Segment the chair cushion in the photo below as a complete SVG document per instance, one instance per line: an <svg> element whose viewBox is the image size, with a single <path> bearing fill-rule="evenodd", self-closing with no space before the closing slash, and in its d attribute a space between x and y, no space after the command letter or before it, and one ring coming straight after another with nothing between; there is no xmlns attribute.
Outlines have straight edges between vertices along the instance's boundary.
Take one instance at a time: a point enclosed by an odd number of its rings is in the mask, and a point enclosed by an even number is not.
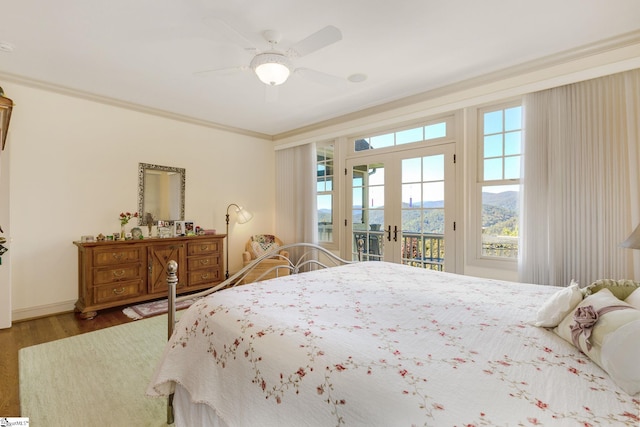
<svg viewBox="0 0 640 427"><path fill-rule="evenodd" d="M251 237L251 248L254 256L257 258L269 252L277 250L280 247L276 241L275 236L271 235L256 235Z"/></svg>

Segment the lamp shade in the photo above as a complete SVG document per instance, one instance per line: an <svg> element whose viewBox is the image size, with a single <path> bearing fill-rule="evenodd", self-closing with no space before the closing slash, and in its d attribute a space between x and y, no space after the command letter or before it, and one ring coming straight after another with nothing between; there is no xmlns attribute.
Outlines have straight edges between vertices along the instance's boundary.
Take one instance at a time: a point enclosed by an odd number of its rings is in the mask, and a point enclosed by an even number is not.
<svg viewBox="0 0 640 427"><path fill-rule="evenodd" d="M240 206L236 209L237 219L237 223L242 224L249 222L252 218L253 214L242 207Z"/></svg>
<svg viewBox="0 0 640 427"><path fill-rule="evenodd" d="M290 63L288 59L283 55L278 53L263 53L255 56L250 65L260 80L267 85L279 85L285 82L288 78L291 72Z"/></svg>
<svg viewBox="0 0 640 427"><path fill-rule="evenodd" d="M636 249L640 249L640 225L638 225L628 238L623 242L619 245L626 248Z"/></svg>

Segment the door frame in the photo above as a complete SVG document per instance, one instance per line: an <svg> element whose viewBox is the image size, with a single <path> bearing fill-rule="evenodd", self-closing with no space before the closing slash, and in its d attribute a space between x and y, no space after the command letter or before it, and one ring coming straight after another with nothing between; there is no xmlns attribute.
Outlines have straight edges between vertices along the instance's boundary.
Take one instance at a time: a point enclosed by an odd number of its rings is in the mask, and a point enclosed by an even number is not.
<svg viewBox="0 0 640 427"><path fill-rule="evenodd" d="M445 226L444 239L446 243L446 256L444 262L444 270L450 272L457 272L459 255L463 248L459 248L460 240L458 236L462 236L461 222L456 219L457 211L456 207L461 197L458 190L460 181L457 154L455 141L399 150L371 153L345 159L345 200L344 221L345 231L342 242L342 256L348 259L352 257L353 226L352 222L353 196L353 168L360 164L383 163L385 168L385 208L383 229L387 231L390 224L393 232L394 226L400 226L402 218L402 208L388 209L389 206L401 206L402 199L401 192L401 171L403 159L428 156L441 154L445 155L445 176ZM402 238L392 243L392 250L383 252L383 260L398 263L402 261L400 249ZM389 244L385 231L385 244Z"/></svg>

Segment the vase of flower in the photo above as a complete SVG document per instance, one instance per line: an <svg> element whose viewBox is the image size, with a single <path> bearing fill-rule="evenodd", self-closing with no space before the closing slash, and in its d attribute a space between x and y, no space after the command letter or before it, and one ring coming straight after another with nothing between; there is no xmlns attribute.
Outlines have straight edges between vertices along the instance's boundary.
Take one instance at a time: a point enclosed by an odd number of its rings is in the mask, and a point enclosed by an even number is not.
<svg viewBox="0 0 640 427"><path fill-rule="evenodd" d="M139 217L137 212L133 213L127 212L121 212L119 216L119 218L121 225L121 235L120 237L123 241L125 237L125 226L129 221L131 218L135 218Z"/></svg>

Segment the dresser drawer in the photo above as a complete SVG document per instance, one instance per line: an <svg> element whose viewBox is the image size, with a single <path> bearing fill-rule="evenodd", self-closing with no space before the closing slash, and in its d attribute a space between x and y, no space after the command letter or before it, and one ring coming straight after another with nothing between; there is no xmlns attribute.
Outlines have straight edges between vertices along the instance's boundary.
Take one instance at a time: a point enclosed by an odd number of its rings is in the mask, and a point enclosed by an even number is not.
<svg viewBox="0 0 640 427"><path fill-rule="evenodd" d="M220 258L217 254L212 256L202 257L191 257L187 259L188 267L188 271L203 269L217 268L220 264Z"/></svg>
<svg viewBox="0 0 640 427"><path fill-rule="evenodd" d="M93 293L94 304L99 304L122 300L126 300L143 294L143 283L142 279L133 281L125 282L108 285L98 286L94 288Z"/></svg>
<svg viewBox="0 0 640 427"><path fill-rule="evenodd" d="M188 286L194 286L221 281L222 274L220 266L214 268L204 269L193 271L189 271L188 278Z"/></svg>
<svg viewBox="0 0 640 427"><path fill-rule="evenodd" d="M105 248L95 249L93 253L93 265L96 267L114 265L138 262L143 260L143 247L129 246L130 245L116 248Z"/></svg>
<svg viewBox="0 0 640 427"><path fill-rule="evenodd" d="M204 255L208 254L219 253L221 245L219 239L214 240L197 242L189 242L188 247L188 256L193 256Z"/></svg>
<svg viewBox="0 0 640 427"><path fill-rule="evenodd" d="M133 280L143 278L144 270L142 263L135 264L125 264L111 267L93 268L93 284L98 285Z"/></svg>

